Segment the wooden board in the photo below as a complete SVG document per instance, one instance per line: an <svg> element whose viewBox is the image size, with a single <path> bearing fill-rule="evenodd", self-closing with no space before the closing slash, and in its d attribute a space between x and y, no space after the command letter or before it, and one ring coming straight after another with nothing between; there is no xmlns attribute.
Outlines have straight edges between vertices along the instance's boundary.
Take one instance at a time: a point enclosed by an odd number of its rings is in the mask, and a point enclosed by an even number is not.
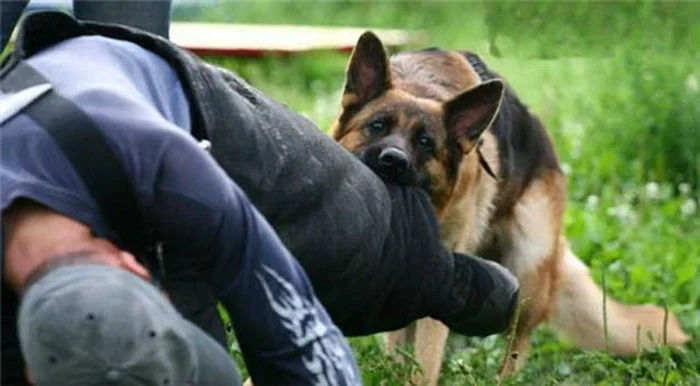
<svg viewBox="0 0 700 386"><path fill-rule="evenodd" d="M238 24L184 22L171 22L170 40L179 46L200 55L210 55L258 57L269 54L286 55L323 50L336 50L344 52L350 52L361 34L370 28L290 25ZM379 36L387 47L425 42L427 38L424 32L395 29L374 29L370 29ZM16 27L11 37L11 43L15 40L17 29Z"/></svg>
<svg viewBox="0 0 700 386"><path fill-rule="evenodd" d="M360 35L369 28L291 25L233 24L226 24L183 22L172 22L170 32L170 38L174 43L199 55L215 55L256 57L268 54L280 54L285 55L322 50L335 50L347 52L351 51ZM426 38L422 31L411 31L395 29L372 29L383 41L386 46L399 46L407 44L425 42Z"/></svg>

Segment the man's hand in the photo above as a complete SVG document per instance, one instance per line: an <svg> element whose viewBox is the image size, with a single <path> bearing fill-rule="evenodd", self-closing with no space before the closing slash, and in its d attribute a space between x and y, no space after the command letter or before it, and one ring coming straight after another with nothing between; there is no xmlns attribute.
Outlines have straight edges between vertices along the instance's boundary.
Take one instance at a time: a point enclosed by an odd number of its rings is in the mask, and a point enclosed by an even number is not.
<svg viewBox="0 0 700 386"><path fill-rule="evenodd" d="M126 270L147 281L151 281L151 276L147 269L137 261L131 253L121 250L107 240L94 237L90 229L85 225L35 202L27 200L19 200L2 213L5 240L4 247L4 278L17 293L23 292L28 282L40 271L50 265L66 263L80 259L94 263L108 265Z"/></svg>

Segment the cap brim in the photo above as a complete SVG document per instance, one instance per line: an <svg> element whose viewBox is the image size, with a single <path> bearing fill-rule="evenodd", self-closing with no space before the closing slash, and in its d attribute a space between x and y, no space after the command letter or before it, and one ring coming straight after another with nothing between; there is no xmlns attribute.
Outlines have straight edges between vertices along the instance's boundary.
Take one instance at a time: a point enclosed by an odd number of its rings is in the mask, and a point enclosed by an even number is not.
<svg viewBox="0 0 700 386"><path fill-rule="evenodd" d="M227 351L217 342L198 327L187 320L183 319L184 330L194 346L197 358L195 385L241 385L241 380L240 375L233 359Z"/></svg>

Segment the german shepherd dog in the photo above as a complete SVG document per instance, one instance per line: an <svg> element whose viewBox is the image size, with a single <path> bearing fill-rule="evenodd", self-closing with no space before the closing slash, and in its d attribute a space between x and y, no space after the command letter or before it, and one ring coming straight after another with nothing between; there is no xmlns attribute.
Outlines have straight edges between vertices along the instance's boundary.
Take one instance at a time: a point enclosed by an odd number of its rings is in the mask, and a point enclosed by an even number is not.
<svg viewBox="0 0 700 386"><path fill-rule="evenodd" d="M566 184L552 140L541 124L499 75L489 69L475 53L434 49L399 53L388 57L381 41L372 32L365 32L358 40L348 63L340 113L331 128L333 138L383 177L398 183L420 185L430 194L440 221L443 241L452 250L477 254L502 264L514 273L520 281L522 306L515 332L513 349L518 359L504 362L499 374L505 377L522 366L528 349L530 332L543 321L549 322L581 348L607 350L615 355L626 356L637 354L637 326L642 347L660 343L664 336L668 345L682 345L689 340L674 315L669 315L665 324L665 310L653 305L626 306L609 298L606 303L608 335L606 344L603 293L592 279L586 266L574 255L562 233L566 196ZM423 319L404 329L389 333L387 343L390 349L399 344L413 345L424 375L420 383L437 384L448 328L433 319Z"/></svg>

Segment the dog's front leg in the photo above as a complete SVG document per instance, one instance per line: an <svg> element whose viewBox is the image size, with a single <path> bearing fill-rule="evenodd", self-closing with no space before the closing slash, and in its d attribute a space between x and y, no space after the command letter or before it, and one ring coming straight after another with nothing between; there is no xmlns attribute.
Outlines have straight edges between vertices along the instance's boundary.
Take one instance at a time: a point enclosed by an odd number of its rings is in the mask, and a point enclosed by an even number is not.
<svg viewBox="0 0 700 386"><path fill-rule="evenodd" d="M433 386L437 385L444 355L445 346L449 333L449 329L441 322L431 318L424 318L415 322L403 329L394 331L387 334L386 346L389 353L394 353L398 347L405 346L413 348L416 361L420 365L422 373L414 376L412 380L412 384L421 385Z"/></svg>

